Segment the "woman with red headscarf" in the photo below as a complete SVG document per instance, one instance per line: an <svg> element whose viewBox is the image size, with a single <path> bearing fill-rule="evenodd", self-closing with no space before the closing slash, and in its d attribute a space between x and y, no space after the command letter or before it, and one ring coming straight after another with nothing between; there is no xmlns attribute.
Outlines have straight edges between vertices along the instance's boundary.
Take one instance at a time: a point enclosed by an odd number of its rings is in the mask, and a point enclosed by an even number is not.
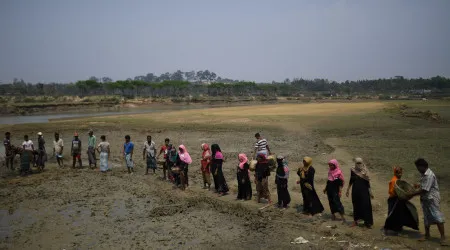
<svg viewBox="0 0 450 250"><path fill-rule="evenodd" d="M252 196L252 191L250 179L249 166L248 159L246 155L242 153L238 155L239 163L237 169L238 194L237 199L240 200L251 200Z"/></svg>
<svg viewBox="0 0 450 250"><path fill-rule="evenodd" d="M345 221L344 214L344 208L342 204L340 199L342 195L342 189L344 185L344 177L342 172L336 159L331 159L328 164L329 168L327 185L323 192L327 194L332 215L332 220L336 220L335 212L339 214L344 223Z"/></svg>
<svg viewBox="0 0 450 250"><path fill-rule="evenodd" d="M203 149L201 164L201 169L203 180L204 185L203 189L208 189L209 191L211 184L210 170L211 156L211 151L208 144L204 143L201 145L202 151Z"/></svg>

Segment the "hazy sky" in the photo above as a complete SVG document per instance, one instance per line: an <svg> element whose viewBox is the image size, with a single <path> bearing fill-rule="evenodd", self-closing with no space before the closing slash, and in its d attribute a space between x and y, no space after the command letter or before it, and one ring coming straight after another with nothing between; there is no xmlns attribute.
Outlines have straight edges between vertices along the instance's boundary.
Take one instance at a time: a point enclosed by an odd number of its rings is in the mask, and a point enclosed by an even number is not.
<svg viewBox="0 0 450 250"><path fill-rule="evenodd" d="M208 69L223 77L244 80L264 81L283 80L287 77L324 78L341 81L402 75L408 77L450 76L450 0L331 0L327 1L309 0L163 0L156 1L144 0L0 0L0 82L10 82L15 76L29 82L68 82L95 76L99 77L108 76L116 80L152 72L158 74L180 70L186 71Z"/></svg>

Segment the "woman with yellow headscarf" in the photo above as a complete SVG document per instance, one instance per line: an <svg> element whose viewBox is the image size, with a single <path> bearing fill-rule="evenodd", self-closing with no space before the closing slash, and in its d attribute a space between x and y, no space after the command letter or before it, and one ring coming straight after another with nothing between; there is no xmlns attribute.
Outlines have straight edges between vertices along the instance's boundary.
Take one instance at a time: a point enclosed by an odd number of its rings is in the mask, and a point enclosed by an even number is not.
<svg viewBox="0 0 450 250"><path fill-rule="evenodd" d="M314 187L314 180L315 170L312 165L312 158L308 157L303 157L303 167L299 168L297 172L300 178L298 182L300 185L303 198L303 213L311 216L316 214L323 213L324 208L318 196Z"/></svg>

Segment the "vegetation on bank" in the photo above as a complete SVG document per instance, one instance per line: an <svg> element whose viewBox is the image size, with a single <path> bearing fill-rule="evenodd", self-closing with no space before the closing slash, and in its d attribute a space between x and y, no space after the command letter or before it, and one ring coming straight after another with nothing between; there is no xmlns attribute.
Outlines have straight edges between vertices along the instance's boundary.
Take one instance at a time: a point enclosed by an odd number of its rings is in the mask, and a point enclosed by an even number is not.
<svg viewBox="0 0 450 250"><path fill-rule="evenodd" d="M401 76L385 79L350 81L337 82L324 79L315 79L311 80L299 78L287 79L282 82L260 83L233 80L219 77L213 72L207 71L200 71L165 73L157 76L152 73L141 76L137 76L132 79L114 81L108 77L99 78L93 77L88 79L66 84L60 83L27 83L23 80L14 79L13 83L0 84L0 96L44 96L48 99L55 98L59 96L118 96L128 98L144 97L151 98L198 98L203 96L218 97L244 97L255 96L272 97L276 96L293 97L320 97L343 96L347 97L358 96L380 96L380 99L391 99L396 96L401 97L407 96L432 97L437 98L450 95L450 79L438 76L426 79L422 78L408 79Z"/></svg>

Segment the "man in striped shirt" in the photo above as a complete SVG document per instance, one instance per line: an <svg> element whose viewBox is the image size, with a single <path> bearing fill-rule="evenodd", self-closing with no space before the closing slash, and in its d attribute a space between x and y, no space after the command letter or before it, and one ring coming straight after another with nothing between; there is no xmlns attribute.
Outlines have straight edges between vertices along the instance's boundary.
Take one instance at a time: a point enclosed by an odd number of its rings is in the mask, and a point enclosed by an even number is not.
<svg viewBox="0 0 450 250"><path fill-rule="evenodd" d="M427 160L420 158L415 161L416 168L422 175L420 183L418 190L412 193L412 196L420 195L420 199L423 211L424 216L425 236L422 240L428 240L430 237L430 225L436 224L441 235L441 246L447 246L444 228L444 220L442 212L440 210L440 196L439 189L436 177L432 170L428 166Z"/></svg>
<svg viewBox="0 0 450 250"><path fill-rule="evenodd" d="M257 141L255 144L255 148L253 158L256 158L257 154L263 154L267 156L271 154L269 146L267 140L264 138L258 133L257 134L256 132L255 137L257 140Z"/></svg>

